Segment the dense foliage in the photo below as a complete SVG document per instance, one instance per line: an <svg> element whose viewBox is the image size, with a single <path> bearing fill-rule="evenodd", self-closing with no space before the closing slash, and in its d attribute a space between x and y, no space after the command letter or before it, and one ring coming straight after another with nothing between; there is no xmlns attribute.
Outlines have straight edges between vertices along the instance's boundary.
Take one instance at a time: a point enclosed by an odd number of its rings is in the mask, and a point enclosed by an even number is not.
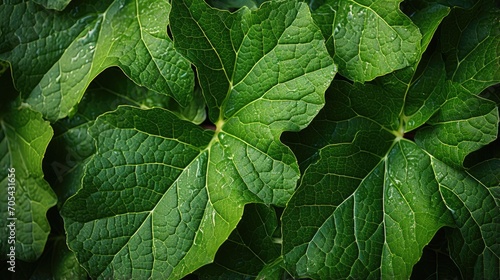
<svg viewBox="0 0 500 280"><path fill-rule="evenodd" d="M0 210L2 268L6 278L103 279L174 279L187 278L216 279L352 278L421 279L425 278L500 279L500 150L498 145L500 61L500 9L494 0L329 0L317 1L202 0L6 1L0 4L0 57L2 63L0 107Z"/></svg>

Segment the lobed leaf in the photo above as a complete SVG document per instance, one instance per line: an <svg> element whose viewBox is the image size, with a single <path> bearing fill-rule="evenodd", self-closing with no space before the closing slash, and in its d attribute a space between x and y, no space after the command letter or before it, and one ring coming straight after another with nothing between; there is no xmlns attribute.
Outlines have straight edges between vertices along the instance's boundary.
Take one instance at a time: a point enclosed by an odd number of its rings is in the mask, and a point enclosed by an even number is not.
<svg viewBox="0 0 500 280"><path fill-rule="evenodd" d="M447 56L447 73L449 78L470 93L478 94L488 87L500 82L500 32L498 32L498 20L500 16L500 10L493 0L478 1L471 10L454 9L448 18L443 22L443 26L441 32L441 46L442 52Z"/></svg>
<svg viewBox="0 0 500 280"><path fill-rule="evenodd" d="M421 259L419 261L413 268L411 279L426 279L439 277L443 277L447 279L453 278L454 279L461 279L462 277L460 270L450 256L448 250L448 242L445 234L446 228L439 230L429 244L423 250Z"/></svg>
<svg viewBox="0 0 500 280"><path fill-rule="evenodd" d="M492 102L483 99L475 98L471 98L469 93L456 90L457 86L450 83L447 89L449 96L438 112L428 122L431 126L420 129L415 136L415 140L417 144L442 161L451 166L462 166L465 156L496 139L498 132L498 107Z"/></svg>
<svg viewBox="0 0 500 280"><path fill-rule="evenodd" d="M191 93L194 81L194 76L189 63L173 49L173 45L167 34L171 6L169 2L144 0L130 1L118 0L114 1L96 1L70 6L62 12L48 11L32 2L10 1L2 7L0 17L5 28L0 37L0 58L11 62L16 87L21 92L23 99L46 118L54 122L68 115L81 98L90 82L103 70L112 66L118 66L137 83L153 90L173 97L184 107L192 98ZM42 26L53 26L49 30Z"/></svg>
<svg viewBox="0 0 500 280"><path fill-rule="evenodd" d="M363 0L327 0L314 11L315 22L319 25L327 42L327 47L335 62L339 67L339 73L356 82L363 82L372 80L377 77L387 74L415 63L421 54L420 42L422 37L417 27L399 8L400 0L385 0L381 1Z"/></svg>
<svg viewBox="0 0 500 280"><path fill-rule="evenodd" d="M276 269L270 268L275 260L280 258L280 245L275 240L274 234L278 226L278 220L274 209L268 206L260 204L250 204L245 207L244 214L238 226L231 234L228 239L219 249L212 264L207 265L195 272L201 279L236 279L252 277L264 277L263 273L270 276L275 274L279 275L281 271L280 266Z"/></svg>
<svg viewBox="0 0 500 280"><path fill-rule="evenodd" d="M413 267L421 256L423 248L428 244L438 230L443 227L454 227L451 245L452 255L465 278L473 277L472 271L482 278L497 278L498 250L495 242L498 238L498 206L495 194L468 174L461 164L465 156L496 139L498 132L498 109L493 102L471 94L447 79L445 65L440 53L431 53L422 59L421 63L395 72L363 85L334 80L325 108L308 128L288 138L295 152L302 160L304 173L299 187L287 206L283 215L283 249L285 266L298 277L325 278L407 278L411 276ZM431 21L415 21L420 27ZM446 14L441 11L435 14L442 19ZM436 28L421 29L432 33Z"/></svg>
<svg viewBox="0 0 500 280"><path fill-rule="evenodd" d="M46 172L48 178L54 178L50 184L58 195L60 206L72 195L78 190L83 172L84 161L95 153L95 142L87 131L98 116L107 112L115 110L120 105L129 105L141 108L161 107L178 109L179 105L169 97L152 91L137 85L125 76L119 69L111 68L102 73L92 82L72 116L60 120L53 124L55 134L48 148L46 161L49 167ZM199 112L198 103L192 102L186 109L192 108ZM179 117L190 118L178 112ZM200 118L204 118L204 106L202 106L203 114Z"/></svg>
<svg viewBox="0 0 500 280"><path fill-rule="evenodd" d="M494 228L500 224L495 219L498 208L491 195L464 172L453 169L413 143L397 136L397 130L388 130L392 122L379 123L383 118L392 114L383 108L375 120L377 104L373 106L373 110L361 111L362 105L368 95L375 95L374 100L388 94L382 91L365 93L353 89L348 85L334 83L335 97L341 103L327 107L331 115L330 124L334 137L320 149L318 161L307 168L299 188L287 206L283 218L285 264L292 271L296 271L297 276L319 278L331 277L340 278L350 276L363 278L372 277L407 278L411 273L412 267L420 257L421 251L438 229L444 226L456 226L464 231L471 228L470 221L477 220L474 234L461 232L459 236L480 236L484 239L466 240L475 252L484 246L485 256L495 263L493 243L497 238ZM468 262L480 269L489 267L475 255L460 253L469 256ZM455 132L454 135L466 138L469 142L479 141L469 134ZM350 102L352 112L341 110L346 102ZM492 126L487 135L495 135L497 127ZM395 113L401 110L397 107L388 107ZM473 206L478 200L486 203ZM485 105L490 102L477 99ZM458 208L462 213L453 215ZM481 218L471 219L471 214ZM486 245L481 245L480 240L485 240ZM486 271L484 275L496 275Z"/></svg>
<svg viewBox="0 0 500 280"><path fill-rule="evenodd" d="M442 197L453 216L457 228L449 231L450 254L455 262L459 263L459 267L464 278L471 278L476 277L484 279L496 279L500 274L499 266L500 262L500 246L497 241L500 239L500 207L498 197L498 193L495 194L494 189L488 187L465 172L458 171L440 162L436 164L439 172L436 172L436 177L439 181Z"/></svg>
<svg viewBox="0 0 500 280"><path fill-rule="evenodd" d="M243 7L236 14L213 9L202 1L178 1L173 4L171 28L178 49L193 61L198 71L204 96L209 108L209 116L216 125L215 131L205 130L163 109L157 108L146 110L124 106L97 118L89 131L97 144L97 151L86 164L81 190L67 201L62 210L70 248L75 251L79 260L92 277L143 278L180 278L213 260L217 250L235 228L242 216L244 205L251 203L262 203L284 206L293 192L299 176L299 170L293 153L281 143L279 137L284 130L299 130L309 123L323 105L324 93L335 73L335 69L325 47L320 31L314 26L307 5L290 1L265 3L255 12Z"/></svg>
<svg viewBox="0 0 500 280"><path fill-rule="evenodd" d="M11 245L16 248L16 259L27 261L34 261L41 256L50 231L50 227L46 216L47 210L56 204L56 196L44 178L42 167L42 160L47 146L52 136L53 132L48 122L44 121L41 114L23 106L12 107L0 114L0 182L3 187L0 191L1 223L2 233L3 237L11 236L11 230L15 231L15 244L6 239L1 243L0 250L4 256L10 253ZM6 226L13 223L16 229Z"/></svg>

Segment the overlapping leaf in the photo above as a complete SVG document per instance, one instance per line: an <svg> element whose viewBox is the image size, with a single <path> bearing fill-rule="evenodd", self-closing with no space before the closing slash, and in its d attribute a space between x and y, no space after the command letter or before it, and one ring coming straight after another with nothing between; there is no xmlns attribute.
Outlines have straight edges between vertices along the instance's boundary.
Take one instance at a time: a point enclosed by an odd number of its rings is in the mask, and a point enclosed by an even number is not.
<svg viewBox="0 0 500 280"><path fill-rule="evenodd" d="M420 41L422 37L417 27L399 8L400 0L368 1L342 0L327 0L314 11L315 20L322 30L323 34L327 40L327 46L336 63L339 67L339 73L352 80L358 82L370 81L378 77L413 64L418 58L421 52L420 47Z"/></svg>
<svg viewBox="0 0 500 280"><path fill-rule="evenodd" d="M447 72L450 79L467 91L474 94L478 94L488 87L500 82L500 52L499 48L500 42L500 33L498 29L498 23L500 16L500 10L496 2L491 0L477 2L474 8L469 10L455 9L443 23L443 27L441 35L441 47L443 52L447 58Z"/></svg>
<svg viewBox="0 0 500 280"><path fill-rule="evenodd" d="M56 10L61 11L68 5L71 0L35 0L33 1L43 6L48 9L52 9Z"/></svg>
<svg viewBox="0 0 500 280"><path fill-rule="evenodd" d="M445 65L439 52L424 59L417 70L413 67L401 70L365 85L335 81L331 86L330 99L320 117L301 133L290 138L297 154L301 154L302 162L308 165L299 187L289 203L283 217L284 253L286 266L297 275L315 278L409 278L414 265L419 259L423 248L440 228L446 226L455 227L451 254L466 279L478 274L480 278L494 279L498 277L498 248L496 244L500 237L499 205L490 189L469 175L462 166L464 156L493 141L498 135L498 109L493 102L475 96L457 86L457 81L446 81ZM415 21L424 31L423 25L440 20ZM316 135L317 142L308 139L310 131ZM439 19L446 14L436 13ZM435 28L424 28L432 32Z"/></svg>
<svg viewBox="0 0 500 280"><path fill-rule="evenodd" d="M497 242L500 238L500 207L498 195L492 187L484 184L465 172L461 172L446 165L441 162L436 161L436 177L440 185L440 191L447 206L452 214L458 228L450 232L449 236L450 248L450 254L459 267L464 278L496 279L500 274L500 246Z"/></svg>
<svg viewBox="0 0 500 280"><path fill-rule="evenodd" d="M171 98L139 86L123 75L119 69L111 68L100 74L93 82L87 90L75 113L70 117L60 120L53 125L55 134L48 148L46 161L48 166L46 175L55 179L51 184L58 195L60 205L80 187L80 181L83 174L83 162L95 152L95 142L88 133L88 128L99 115L114 110L120 105L129 105L141 108L148 108L159 107L169 109L181 119L190 120L197 124L201 123L205 118L205 106L201 94L195 94L195 99L186 107L182 108Z"/></svg>
<svg viewBox="0 0 500 280"><path fill-rule="evenodd" d="M0 249L4 257L8 254L12 245L16 248L15 256L18 260L33 261L40 257L43 251L50 229L46 216L47 210L56 204L55 194L43 177L42 160L47 146L53 133L49 123L43 120L41 114L23 106L12 106L6 111L0 113L0 184L3 186L0 191L1 222L0 223L3 240ZM16 240L15 244L7 241L7 237L11 235L12 229ZM6 226L12 223L16 226L10 228Z"/></svg>
<svg viewBox="0 0 500 280"><path fill-rule="evenodd" d="M279 266L275 269L268 269L270 273L265 269L272 266L275 261L280 259L280 245L275 235L278 225L278 220L274 208L260 204L252 204L245 207L244 215L238 226L232 233L224 244L219 249L215 257L214 263L203 267L195 273L202 279L238 279L261 276L261 279L278 279L283 272ZM275 276L271 278L264 278L265 273L268 277Z"/></svg>
<svg viewBox="0 0 500 280"><path fill-rule="evenodd" d="M448 252L448 242L445 235L446 229L442 229L437 232L433 239L424 249L420 260L413 268L411 279L423 279L440 278L444 277L446 279L458 279L462 278L461 272L454 261L453 261Z"/></svg>
<svg viewBox="0 0 500 280"><path fill-rule="evenodd" d="M42 113L44 117L52 121L65 117L82 97L85 90L92 80L105 69L115 65L121 67L134 81L151 89L174 97L184 107L191 98L194 78L189 63L173 49L172 43L167 34L168 18L171 6L168 1L157 1L143 0L131 1L117 0L115 1L94 1L68 7L62 12L47 10L33 2L11 1L3 5L0 14L2 29L0 36L0 57L11 62L16 85L26 102Z"/></svg>
<svg viewBox="0 0 500 280"><path fill-rule="evenodd" d="M79 260L93 276L127 278L179 278L212 261L219 246L226 240L241 218L244 205L250 203L264 203L284 206L294 190L299 174L296 159L290 150L279 141L282 131L301 129L308 124L324 104L324 93L336 71L325 47L321 32L314 26L307 6L292 1L267 3L255 12L245 8L235 13L224 12L211 8L202 1L175 1L172 12L172 32L180 50L192 60L198 70L204 95L209 107L209 115L216 126L216 131L205 130L163 109L144 110L130 107L119 107L117 111L103 115L96 120L90 131L97 144L97 152L86 164L82 189L64 205L63 210L70 248L76 252Z"/></svg>

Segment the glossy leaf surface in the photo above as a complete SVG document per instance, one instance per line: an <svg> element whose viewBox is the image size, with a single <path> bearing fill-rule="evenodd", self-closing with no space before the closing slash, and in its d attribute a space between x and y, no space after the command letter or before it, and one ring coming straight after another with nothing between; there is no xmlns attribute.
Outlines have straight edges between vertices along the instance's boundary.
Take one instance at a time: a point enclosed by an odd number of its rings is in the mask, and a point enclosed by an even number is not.
<svg viewBox="0 0 500 280"><path fill-rule="evenodd" d="M420 259L423 249L439 229L446 226L455 228L449 238L451 254L463 277L497 278L498 250L495 240L499 239L499 207L495 192L467 172L463 165L464 157L495 140L498 134L498 107L491 101L476 96L461 86L461 81L449 80L445 70L448 60L443 60L441 53L431 51L421 61L419 65L400 70L364 85L333 81L326 107L306 130L288 138L295 152L300 158L305 171L299 187L287 206L283 217L284 251L285 264L290 271L296 271L296 276L318 278L409 278L414 265ZM426 26L431 20L416 21L421 29L432 33L436 29ZM441 18L447 14L440 13Z"/></svg>
<svg viewBox="0 0 500 280"><path fill-rule="evenodd" d="M86 164L81 190L65 204L63 211L71 249L76 251L78 259L89 271L91 276L109 277L119 275L125 277L179 278L212 261L218 248L227 238L242 217L244 205L250 203L263 203L284 206L293 192L299 175L297 163L291 151L279 141L280 134L286 130L297 130L306 126L323 106L324 93L335 73L335 69L323 43L320 31L314 26L307 5L291 2L267 3L255 12L245 8L233 14L211 8L202 1L174 2L172 13L172 33L181 46L177 47L190 58L198 69L204 96L208 103L210 116L216 124L216 131L210 131L180 119L175 115L161 108L146 110L129 107L119 107L117 111L100 116L89 130L97 145L97 152ZM218 49L222 45L235 47L230 49ZM258 77L268 78L256 84ZM304 33L308 36L287 36Z"/></svg>
<svg viewBox="0 0 500 280"><path fill-rule="evenodd" d="M173 49L172 41L168 38L166 29L169 23L170 2L164 1L150 1L146 0L128 1L121 0L111 1L94 1L68 8L61 12L47 10L32 2L10 1L1 7L0 16L5 29L0 35L0 58L8 60L12 64L15 84L28 104L42 113L45 118L55 121L68 115L82 97L88 85L100 72L112 66L118 66L137 83L158 92L173 96L183 107L192 99L193 75L188 62ZM44 26L53 26L45 30Z"/></svg>

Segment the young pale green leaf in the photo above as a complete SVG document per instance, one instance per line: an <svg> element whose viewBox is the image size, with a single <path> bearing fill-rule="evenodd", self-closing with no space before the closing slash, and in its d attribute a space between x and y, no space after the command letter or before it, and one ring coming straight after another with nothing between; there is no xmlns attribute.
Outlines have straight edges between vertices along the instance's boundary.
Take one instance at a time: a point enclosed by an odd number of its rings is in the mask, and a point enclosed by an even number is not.
<svg viewBox="0 0 500 280"><path fill-rule="evenodd" d="M19 2L4 4L0 12L1 24L7 27L0 36L0 58L11 62L16 86L28 104L43 114L45 118L54 121L67 116L71 110L81 99L86 88L95 77L107 67L118 66L137 83L158 92L173 96L183 107L192 99L191 94L194 82L194 76L189 63L173 49L173 45L166 32L169 21L170 3L166 1L139 0L135 1L115 1L95 1L73 5L62 12L49 11L31 2Z"/></svg>
<svg viewBox="0 0 500 280"><path fill-rule="evenodd" d="M500 53L499 49L500 41L500 34L498 26L498 21L500 17L500 10L497 3L492 0L484 0L477 2L473 9L469 10L455 9L443 23L441 31L441 44L442 52L447 56L447 70L449 78L456 83L469 92L474 94L478 94L488 87L500 82Z"/></svg>
<svg viewBox="0 0 500 280"><path fill-rule="evenodd" d="M2 112L0 116L0 184L4 186L0 189L1 236L6 238L1 243L0 250L3 256L11 253L11 245L16 248L15 259L27 261L34 261L42 254L50 229L46 216L47 210L56 204L56 198L54 193L43 177L42 160L47 146L53 134L50 124L43 120L41 114L23 106L16 108L12 107L6 112ZM16 239L7 239L11 235Z"/></svg>
<svg viewBox="0 0 500 280"><path fill-rule="evenodd" d="M179 48L193 60L200 76L202 89L210 110L209 114L216 125L216 131L205 130L189 122L183 121L167 110L157 109L145 110L126 106L97 118L89 131L96 142L97 151L86 163L81 189L67 201L62 210L70 248L75 251L79 260L92 277L145 278L179 278L214 260L215 253L236 227L243 214L244 205L251 203L263 203L284 206L294 191L299 175L297 163L293 154L279 139L284 130L297 130L306 126L324 105L324 93L335 73L335 67L324 45L324 41L305 4L290 1L265 3L255 12L244 8L235 13L212 9L202 1L175 1L172 10L172 32Z"/></svg>
<svg viewBox="0 0 500 280"><path fill-rule="evenodd" d="M327 47L335 62L339 67L339 73L355 82L364 82L413 64L417 61L421 53L420 43L422 36L418 28L399 8L400 0L367 1L345 0L327 0L318 8L313 13L315 21L320 27L327 42Z"/></svg>
<svg viewBox="0 0 500 280"><path fill-rule="evenodd" d="M278 220L274 208L260 204L252 204L245 207L244 214L236 229L231 234L228 239L219 249L215 257L214 263L205 266L195 272L201 279L230 279L255 278L262 272L267 265L271 265L280 255L280 244L275 242L273 235L278 226ZM273 270L267 274L280 273L279 267L275 271Z"/></svg>
<svg viewBox="0 0 500 280"><path fill-rule="evenodd" d="M53 9L58 11L62 11L68 5L71 0L34 0L34 2L44 6L45 8L49 9Z"/></svg>

